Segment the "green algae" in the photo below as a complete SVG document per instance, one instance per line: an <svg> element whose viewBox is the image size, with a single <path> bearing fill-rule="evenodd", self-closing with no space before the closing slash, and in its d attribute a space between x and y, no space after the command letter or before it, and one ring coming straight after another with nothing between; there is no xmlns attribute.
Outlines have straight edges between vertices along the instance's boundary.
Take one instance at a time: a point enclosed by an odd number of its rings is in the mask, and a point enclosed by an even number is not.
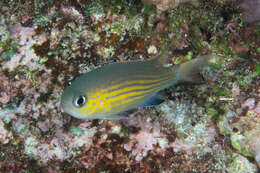
<svg viewBox="0 0 260 173"><path fill-rule="evenodd" d="M218 121L217 124L218 127L221 134L225 135L229 135L233 132L232 128L231 128L227 118L226 116L221 116Z"/></svg>
<svg viewBox="0 0 260 173"><path fill-rule="evenodd" d="M103 14L105 10L105 6L103 4L101 0L96 0L98 1L93 1L92 3L88 5L86 9L84 10L85 14L90 15L94 13L101 14Z"/></svg>
<svg viewBox="0 0 260 173"><path fill-rule="evenodd" d="M212 69L217 70L221 70L222 69L222 65L217 63L210 63L209 65Z"/></svg>
<svg viewBox="0 0 260 173"><path fill-rule="evenodd" d="M260 54L260 47L257 48L257 53Z"/></svg>
<svg viewBox="0 0 260 173"><path fill-rule="evenodd" d="M142 6L141 2L136 1L132 0L128 1L122 0L110 0L111 5L112 5L111 7L112 11L115 7L116 9L114 10L118 13L121 13L128 17L129 18L133 17L139 14L139 12Z"/></svg>
<svg viewBox="0 0 260 173"><path fill-rule="evenodd" d="M9 59L12 58L17 51L18 46L17 43L14 42L10 37L11 36L7 36L6 40L5 38L2 37L4 36L0 36L0 49L4 50L3 51L2 55L1 53L1 58L5 59Z"/></svg>
<svg viewBox="0 0 260 173"><path fill-rule="evenodd" d="M226 96L228 93L228 91L224 90L220 90L216 92L216 96Z"/></svg>
<svg viewBox="0 0 260 173"><path fill-rule="evenodd" d="M33 84L33 88L34 86L36 88L38 85L38 81L37 83L36 77L37 75L35 74L39 73L37 71L33 71L28 68L26 68L25 70L24 68L24 72L23 70L26 79L29 80L31 80Z"/></svg>
<svg viewBox="0 0 260 173"><path fill-rule="evenodd" d="M19 97L13 97L9 103L8 104L7 103L5 107L4 105L4 108L10 110L8 111L13 111L17 110L18 106L19 107L21 100Z"/></svg>
<svg viewBox="0 0 260 173"><path fill-rule="evenodd" d="M219 106L214 103L208 103L205 105L207 116L208 118L212 120L218 120L221 116L222 115L224 114L224 110Z"/></svg>
<svg viewBox="0 0 260 173"><path fill-rule="evenodd" d="M146 18L150 16L151 15L157 14L156 13L156 7L153 5L144 5L142 11L142 13L145 17L146 15Z"/></svg>
<svg viewBox="0 0 260 173"><path fill-rule="evenodd" d="M84 131L80 129L80 128L75 126L71 126L70 129L71 133L77 136L79 136L84 135Z"/></svg>
<svg viewBox="0 0 260 173"><path fill-rule="evenodd" d="M5 51L4 53L2 53L1 57L4 59L9 59L13 57L14 55L15 54L13 50L9 50Z"/></svg>
<svg viewBox="0 0 260 173"><path fill-rule="evenodd" d="M188 60L191 60L193 56L193 52L191 51L189 51L187 55L184 57Z"/></svg>
<svg viewBox="0 0 260 173"><path fill-rule="evenodd" d="M253 74L249 74L245 76L239 75L236 76L237 82L242 86L246 88L248 88L251 83L252 83L253 77L255 77L255 75Z"/></svg>
<svg viewBox="0 0 260 173"><path fill-rule="evenodd" d="M35 24L42 27L46 27L50 22L51 20L47 17L43 15L37 15L34 20Z"/></svg>
<svg viewBox="0 0 260 173"><path fill-rule="evenodd" d="M247 138L241 134L237 133L235 133L231 135L231 142L232 146L236 149L242 154L245 156L248 156L253 157L253 153L250 150L250 149L249 145L246 144L247 140Z"/></svg>
<svg viewBox="0 0 260 173"><path fill-rule="evenodd" d="M258 62L255 66L255 71L257 76L258 75L259 77L260 73L260 64Z"/></svg>
<svg viewBox="0 0 260 173"><path fill-rule="evenodd" d="M224 35L221 33L227 25L228 22L232 22L237 23L235 14L230 12L231 20L224 19L221 14L221 9L226 10L228 9L224 0L220 1L209 1L197 2L196 8L190 5L182 5L178 8L167 11L171 21L167 19L166 34L162 34L158 36L164 42L167 38L170 32L177 35L170 40L174 43L171 50L176 50L176 45L186 36L185 50L179 51L188 59L195 55L207 52L207 50L215 52L222 55L226 61L233 60L238 56L247 57L247 53L243 54L237 53L230 45L230 37L240 30L233 29L225 31ZM149 36L148 41L151 33L155 33L156 23L154 23L154 19L159 16L161 12L158 12L154 6L143 5L142 14L138 13L139 10L135 4L128 9L124 6L129 2L124 2L120 1L109 1L104 5L102 1L94 2L90 6L78 3L84 7L86 13L90 16L95 13L104 15L108 12L117 17L118 15L126 16L124 23L114 21L104 22L104 25L108 25L105 36L110 35L111 31L119 35L131 33L132 35ZM79 55L74 52L74 48L70 47L71 44L77 45L77 36L86 29L77 29L78 25L64 24L64 35L62 35L53 49L48 51L39 61L40 64L57 64L51 60L56 59L58 63L62 62L66 65L64 75L71 75L66 72L73 59L74 62L79 60L78 56L88 59L87 66L91 68L95 58L92 54L86 58L83 53ZM210 97L215 101L208 107L206 106L207 117L211 120L217 120L220 133L228 136L232 133L232 129L229 125L227 115L221 116L222 105L219 104L215 95L221 97L230 95L227 85L227 80L231 80L232 74L228 68L224 75L228 78L221 77L221 84L214 82L206 84L210 86L218 85L214 90ZM176 116L180 124L176 126L180 138L188 134L189 140L196 143L196 141L204 143L206 132L202 133L201 129L207 132L207 129L201 120L201 115L194 113L189 116L195 118L189 118L185 117L185 107L189 104L182 106L181 104L187 104L182 102L176 110L171 108L166 113L169 117L172 112L177 110L180 116ZM228 172L242 172L251 171L253 166L245 157L242 163L235 155L233 163L228 165ZM221 157L222 160L216 164L206 165L212 169L224 170L229 161L227 162L228 154L223 152L218 155L213 152L212 157L216 158ZM235 78L241 86L250 88L253 76L247 75L242 72ZM233 137L232 141L235 149L239 149L238 151L247 155L249 153L248 148L243 146L243 139ZM40 13L33 21L39 26L45 27L52 24L52 22L40 17ZM84 41L85 35L81 35L78 43L89 47L94 43L90 41L93 37L89 37ZM217 61L212 69L222 73L224 68L226 68L226 62L219 64ZM121 129L125 138L135 131L134 130L125 127ZM82 130L74 126L76 129L70 128L70 132L74 135L78 136L82 135ZM43 2L35 1L37 3L35 13L39 13L45 6ZM167 138L158 139L161 147L166 145ZM140 27L133 28L135 19L142 21ZM36 80L31 71L27 72L28 80ZM99 26L98 30L93 29L97 35L106 29ZM259 63L254 66L254 73L259 75ZM120 41L116 44L111 45L117 53L118 46L123 42ZM181 35L183 24L188 26L188 30L185 30L183 35ZM103 40L99 39L94 42L95 46L100 45ZM182 171L183 165L175 162L173 164L180 166L179 171ZM82 154L76 152L71 151L76 158ZM194 133L191 125L187 122L194 121ZM7 48L7 59L12 57L12 52L8 54ZM77 166L83 166L78 162L71 162ZM199 168L194 167L194 172L200 172ZM111 131L120 132L117 127ZM253 44L245 41L242 45ZM133 40L132 45L137 41L131 37L129 38ZM130 27L125 27L128 23L132 23ZM79 49L83 52L89 49ZM104 43L109 44L108 38ZM67 35L74 35L68 39ZM128 49L128 45L123 45L126 49ZM101 61L106 61L105 59L100 57ZM202 93L195 93L200 97ZM129 56L122 54L120 57ZM229 105L231 104L225 101L225 104ZM151 151L151 159L154 158ZM250 167L244 166L247 164L252 166ZM205 154L202 149L201 155ZM150 31L146 33L141 33L144 31ZM193 99L195 96L188 96ZM27 133L22 132L21 136ZM132 52L137 52L134 48ZM237 69L232 69L235 73ZM208 90L205 95L209 95ZM43 136L41 140L46 140ZM221 140L221 136L216 137ZM260 52L259 47L256 51ZM10 101L15 105L16 102ZM144 163L148 164L145 159ZM171 90L171 94L175 93ZM179 90L178 94L182 94ZM233 98L235 100L241 98ZM62 116L59 112L58 116ZM188 108L193 110L195 108Z"/></svg>
<svg viewBox="0 0 260 173"><path fill-rule="evenodd" d="M210 119L218 119L215 117L219 117L219 114L217 110L212 106L211 106L206 109L207 115Z"/></svg>
<svg viewBox="0 0 260 173"><path fill-rule="evenodd" d="M48 57L43 57L39 59L39 64L43 64L47 62L48 61Z"/></svg>
<svg viewBox="0 0 260 173"><path fill-rule="evenodd" d="M257 172L257 167L253 164L249 162L246 158L238 154L234 153L233 155L232 153L232 161L227 168L227 172L230 173L257 173L258 171Z"/></svg>

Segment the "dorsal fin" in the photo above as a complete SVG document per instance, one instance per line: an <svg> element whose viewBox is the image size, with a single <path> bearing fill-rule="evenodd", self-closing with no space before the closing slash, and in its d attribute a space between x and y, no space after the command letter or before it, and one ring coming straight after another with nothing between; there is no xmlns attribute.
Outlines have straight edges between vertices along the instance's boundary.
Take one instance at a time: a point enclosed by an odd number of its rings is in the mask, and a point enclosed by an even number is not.
<svg viewBox="0 0 260 173"><path fill-rule="evenodd" d="M150 61L156 65L156 66L161 67L165 66L166 63L167 65L167 61L169 57L170 53L170 51L168 49L164 48L163 48L160 54L152 58Z"/></svg>

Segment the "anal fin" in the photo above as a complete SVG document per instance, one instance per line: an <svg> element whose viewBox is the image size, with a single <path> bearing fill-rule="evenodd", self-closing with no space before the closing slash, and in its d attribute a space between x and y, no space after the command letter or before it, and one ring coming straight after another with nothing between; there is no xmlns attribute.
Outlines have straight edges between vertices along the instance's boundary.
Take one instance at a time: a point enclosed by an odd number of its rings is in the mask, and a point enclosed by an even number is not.
<svg viewBox="0 0 260 173"><path fill-rule="evenodd" d="M160 104L165 101L164 99L156 95L152 97L142 105L140 106L143 107L152 107Z"/></svg>

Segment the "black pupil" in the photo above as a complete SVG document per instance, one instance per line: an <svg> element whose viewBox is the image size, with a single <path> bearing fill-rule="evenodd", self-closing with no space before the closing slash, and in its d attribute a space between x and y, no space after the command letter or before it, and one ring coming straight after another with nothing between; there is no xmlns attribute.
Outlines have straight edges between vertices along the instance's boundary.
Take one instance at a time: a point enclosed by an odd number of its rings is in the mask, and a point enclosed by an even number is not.
<svg viewBox="0 0 260 173"><path fill-rule="evenodd" d="M84 97L82 96L80 96L77 101L77 103L80 107L81 106L84 104Z"/></svg>

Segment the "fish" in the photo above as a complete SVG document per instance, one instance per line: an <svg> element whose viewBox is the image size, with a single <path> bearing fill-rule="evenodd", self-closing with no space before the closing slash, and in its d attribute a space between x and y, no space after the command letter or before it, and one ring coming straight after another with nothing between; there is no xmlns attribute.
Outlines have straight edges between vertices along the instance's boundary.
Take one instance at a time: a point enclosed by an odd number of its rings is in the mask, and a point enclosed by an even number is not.
<svg viewBox="0 0 260 173"><path fill-rule="evenodd" d="M203 78L200 73L202 68L206 65L209 59L207 55L198 57L184 63L167 67L163 64L166 55L164 54L150 60L142 61L119 62L119 63L108 64L83 74L74 80L71 85L65 88L61 97L61 107L64 112L78 119L95 119L118 120L127 118L127 112L138 108L157 106L165 100L157 94L160 91L171 86L186 83L199 84L203 83Z"/></svg>

